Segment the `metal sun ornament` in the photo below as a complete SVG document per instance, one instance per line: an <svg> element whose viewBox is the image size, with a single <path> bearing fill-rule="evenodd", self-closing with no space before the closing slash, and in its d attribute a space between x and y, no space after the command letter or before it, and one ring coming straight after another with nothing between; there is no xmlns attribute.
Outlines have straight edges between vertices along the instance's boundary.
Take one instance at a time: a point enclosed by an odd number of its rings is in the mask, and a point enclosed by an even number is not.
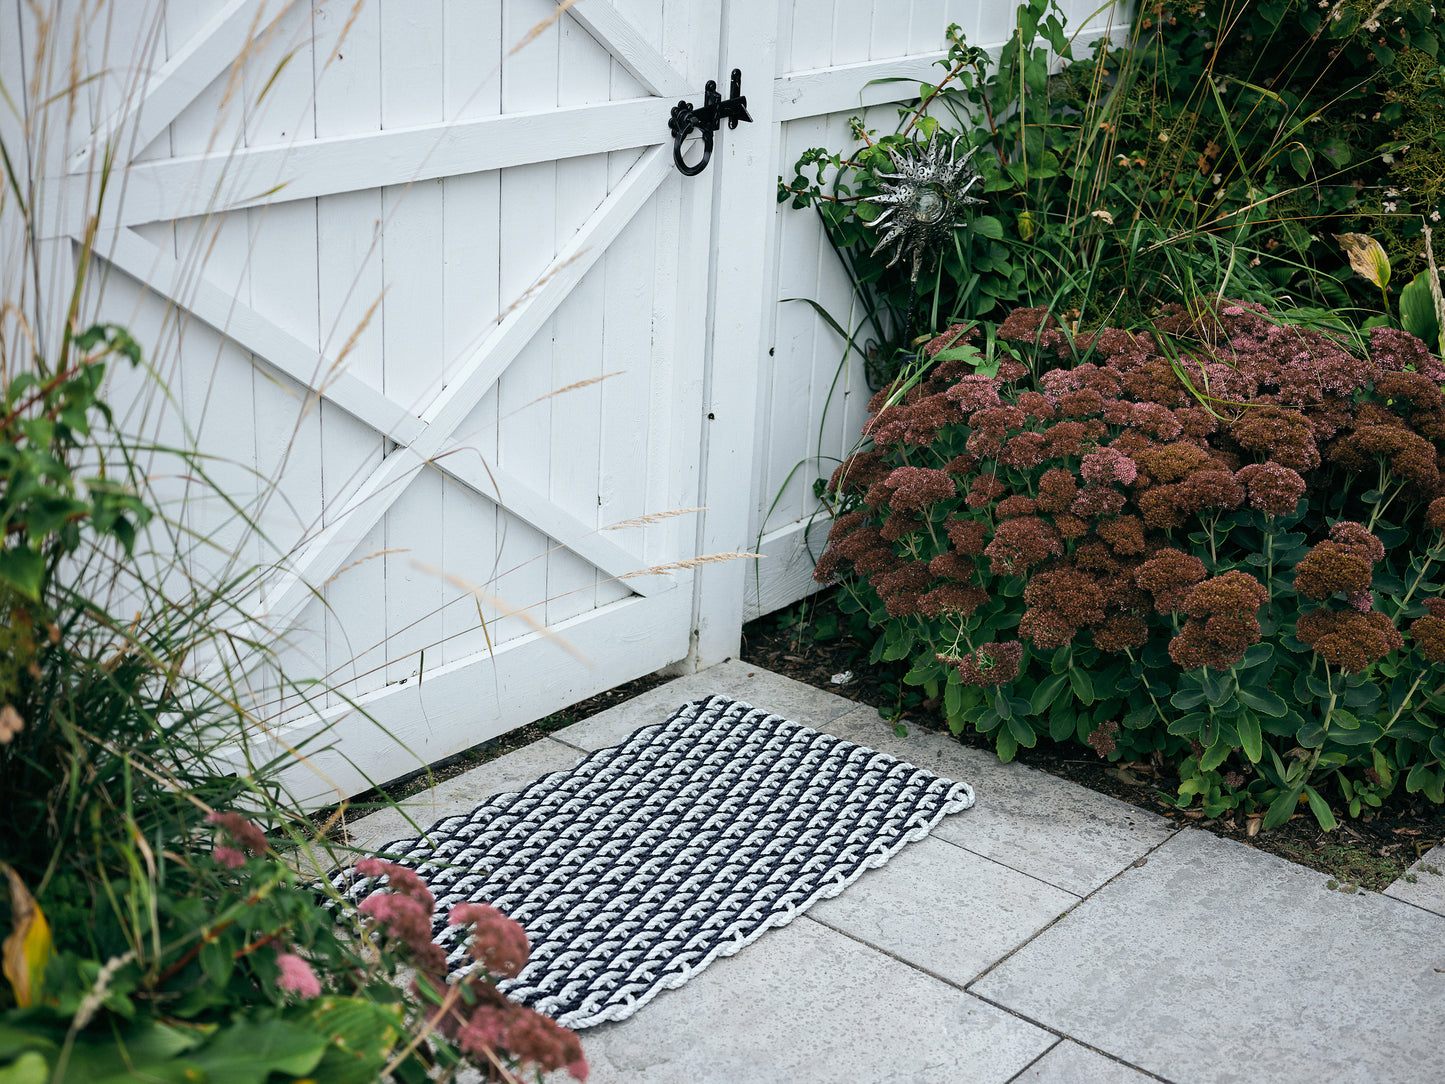
<svg viewBox="0 0 1445 1084"><path fill-rule="evenodd" d="M925 252L943 243L962 220L962 207L986 202L966 193L983 178L967 164L978 148L971 148L961 157L955 157L960 136L946 144L931 137L925 145L909 144L917 153L910 155L885 144L885 150L898 172L878 175L881 191L869 201L889 206L870 224L879 237L871 255L890 245L896 246L888 268L908 254L911 261L910 282L917 283Z"/></svg>

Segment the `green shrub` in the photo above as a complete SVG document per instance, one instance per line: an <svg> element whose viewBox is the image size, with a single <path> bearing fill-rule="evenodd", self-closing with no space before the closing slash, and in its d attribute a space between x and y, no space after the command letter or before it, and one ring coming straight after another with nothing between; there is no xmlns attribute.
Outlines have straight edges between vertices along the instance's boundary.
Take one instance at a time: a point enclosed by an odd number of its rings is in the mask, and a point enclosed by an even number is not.
<svg viewBox="0 0 1445 1084"><path fill-rule="evenodd" d="M995 319L1020 304L1045 307L1069 327L1129 326L1167 302L1207 294L1305 310L1321 321L1358 307L1357 324L1378 306L1379 294L1352 274L1332 234L1358 232L1382 236L1401 285L1423 269L1423 229L1445 212L1445 80L1439 58L1445 27L1427 2L1316 5L1312 0L1272 0L1244 5L1218 0L1143 4L1120 48L1103 40L1079 55L1053 0L1027 0L996 63L951 25L942 76L902 108L897 130L881 136L855 121L859 146L850 153L815 147L800 157L790 181L780 177L779 200L816 207L870 309L876 373L891 377L910 330L940 329L950 318ZM895 170L893 155L918 158L927 142L957 140L984 178L976 189L991 205L976 212L954 207L960 227L944 244L914 292L906 263L888 268L889 253L873 254L880 182Z"/></svg>
<svg viewBox="0 0 1445 1084"><path fill-rule="evenodd" d="M872 659L911 661L906 680L940 701L950 727L989 734L1004 760L1040 737L1086 742L1112 759L1161 755L1178 767L1180 807L1267 809L1266 826L1278 825L1304 800L1327 828L1339 809L1356 816L1400 786L1445 802L1445 608L1438 576L1445 553L1445 411L1440 388L1445 366L1414 337L1396 329L1374 328L1366 344L1276 320L1260 305L1170 306L1147 330L1068 335L1044 309L1016 309L997 330L996 375L978 372L977 328L955 328L928 346L922 371L877 394L865 432L873 444L841 464L829 484L840 509L816 578L843 580L846 608L863 610L879 633Z"/></svg>
<svg viewBox="0 0 1445 1084"><path fill-rule="evenodd" d="M522 1066L587 1074L576 1038L553 1022L498 995L489 975L514 975L527 954L525 934L497 912L470 904L452 913L453 924L470 926L481 967L463 981L448 983L429 942L431 897L403 871L377 865L395 890L349 910L300 879L281 852L323 868L337 859L309 857L315 837L270 781L270 764L239 777L214 756L225 745L239 746L255 721L246 707L245 670L206 665L207 656L275 663L269 644L239 641L229 599L238 581L209 586L176 576L181 595L137 561L137 544L155 531L162 544L180 535L181 525L164 521L137 463L157 451L111 430L111 411L98 396L109 361L141 362L140 347L121 329L101 326L62 339L57 365L36 354L5 388L0 428L0 602L7 616L0 667L0 863L6 985L0 988L0 1080L105 1083L138 1079L255 1081L311 1078L335 1084L443 1079L467 1063L500 1081ZM205 477L197 457L180 455L199 486ZM417 972L408 997L398 983L404 965ZM124 600L129 619L117 619L102 602ZM258 820L286 835L278 851ZM408 907L427 922L400 923Z"/></svg>

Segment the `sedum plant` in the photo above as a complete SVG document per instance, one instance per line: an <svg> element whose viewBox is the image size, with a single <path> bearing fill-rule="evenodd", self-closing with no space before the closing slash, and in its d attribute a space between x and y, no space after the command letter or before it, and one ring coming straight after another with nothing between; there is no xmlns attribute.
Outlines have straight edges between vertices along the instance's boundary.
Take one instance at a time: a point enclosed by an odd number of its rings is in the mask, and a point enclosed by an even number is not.
<svg viewBox="0 0 1445 1084"><path fill-rule="evenodd" d="M872 659L910 662L905 680L938 700L950 728L988 734L1005 761L1041 738L1084 742L1111 759L1161 757L1179 772L1178 804L1214 816L1239 807L1276 827L1305 802L1324 827L1378 805L1397 787L1445 802L1445 603L1439 596L1445 549L1445 366L1420 340L1398 329L1375 328L1364 341L1291 325L1256 303L1170 305L1146 328L1071 335L1043 308L1014 310L998 328L991 376L981 371L977 328L957 326L928 345L915 372L876 394L866 432L872 443L839 466L829 484L839 513L815 575L844 584L844 608L862 612L878 633Z"/></svg>

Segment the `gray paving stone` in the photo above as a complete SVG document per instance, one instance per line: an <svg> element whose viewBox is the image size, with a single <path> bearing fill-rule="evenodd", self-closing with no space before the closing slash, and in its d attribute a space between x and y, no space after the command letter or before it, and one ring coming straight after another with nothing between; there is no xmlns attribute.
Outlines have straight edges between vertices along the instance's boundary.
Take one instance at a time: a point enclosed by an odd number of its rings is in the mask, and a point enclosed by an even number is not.
<svg viewBox="0 0 1445 1084"><path fill-rule="evenodd" d="M1407 873L1388 887L1384 894L1441 915L1445 917L1445 843L1430 850L1408 869Z"/></svg>
<svg viewBox="0 0 1445 1084"><path fill-rule="evenodd" d="M973 1084L1008 1081L1052 1043L1055 1036L804 917L767 934L732 958L722 959L678 989L664 992L628 1020L588 1029L580 1034L591 1068L589 1084L805 1084L842 1081L924 1084L966 1080Z"/></svg>
<svg viewBox="0 0 1445 1084"><path fill-rule="evenodd" d="M444 817L469 811L491 795L520 790L544 775L573 767L585 755L574 748L547 737L462 774L440 782L434 787L411 796L395 808L382 809L349 822L348 829L354 845L360 847L376 847L394 840L418 836L419 832Z"/></svg>
<svg viewBox="0 0 1445 1084"><path fill-rule="evenodd" d="M975 790L977 805L960 816L946 818L933 834L1076 895L1087 895L1169 837L1177 829L1165 818L1018 763L1002 764L992 752L965 747L945 735L916 731L900 739L872 707L863 706L830 723L826 729L833 734L884 751L951 778L968 782Z"/></svg>
<svg viewBox="0 0 1445 1084"><path fill-rule="evenodd" d="M1065 1039L1013 1080L1010 1084L1144 1084L1157 1079L1071 1041Z"/></svg>
<svg viewBox="0 0 1445 1084"><path fill-rule="evenodd" d="M1079 901L1075 896L931 836L903 848L885 866L867 871L839 896L818 902L807 912L808 917L861 940L942 979L964 986ZM951 817L968 817L970 810Z"/></svg>
<svg viewBox="0 0 1445 1084"><path fill-rule="evenodd" d="M704 695L717 694L731 697L811 727L823 728L826 723L858 706L852 701L734 659L702 672L681 677L554 734L555 739L589 751L616 745L638 727L664 722L679 706Z"/></svg>
<svg viewBox="0 0 1445 1084"><path fill-rule="evenodd" d="M1216 1084L1239 1082L1445 1081L1445 919L1374 893L1342 894L1325 890L1326 876L1234 842L1187 829L1153 853L1144 867L1129 870L970 987L972 992L1168 1080Z"/></svg>

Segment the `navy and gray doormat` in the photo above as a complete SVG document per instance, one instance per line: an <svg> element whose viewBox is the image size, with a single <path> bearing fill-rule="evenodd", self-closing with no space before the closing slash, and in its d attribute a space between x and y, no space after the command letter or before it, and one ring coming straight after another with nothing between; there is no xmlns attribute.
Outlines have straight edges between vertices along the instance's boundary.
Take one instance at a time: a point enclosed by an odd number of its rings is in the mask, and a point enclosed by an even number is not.
<svg viewBox="0 0 1445 1084"><path fill-rule="evenodd" d="M466 901L488 902L523 925L533 947L522 974L499 985L508 995L577 1029L629 1017L663 989L676 988L721 956L732 955L771 928L789 923L819 899L835 896L869 868L882 865L906 844L924 838L942 817L974 805L973 789L886 755L723 697L715 696L685 705L665 722L638 730L620 745L593 753L571 770L551 773L519 792L494 796L469 813L439 820L421 839L396 840L378 852L418 871L437 898L434 933L455 968L471 961L444 919L452 905ZM358 901L380 885L377 881L342 872L332 882Z"/></svg>

